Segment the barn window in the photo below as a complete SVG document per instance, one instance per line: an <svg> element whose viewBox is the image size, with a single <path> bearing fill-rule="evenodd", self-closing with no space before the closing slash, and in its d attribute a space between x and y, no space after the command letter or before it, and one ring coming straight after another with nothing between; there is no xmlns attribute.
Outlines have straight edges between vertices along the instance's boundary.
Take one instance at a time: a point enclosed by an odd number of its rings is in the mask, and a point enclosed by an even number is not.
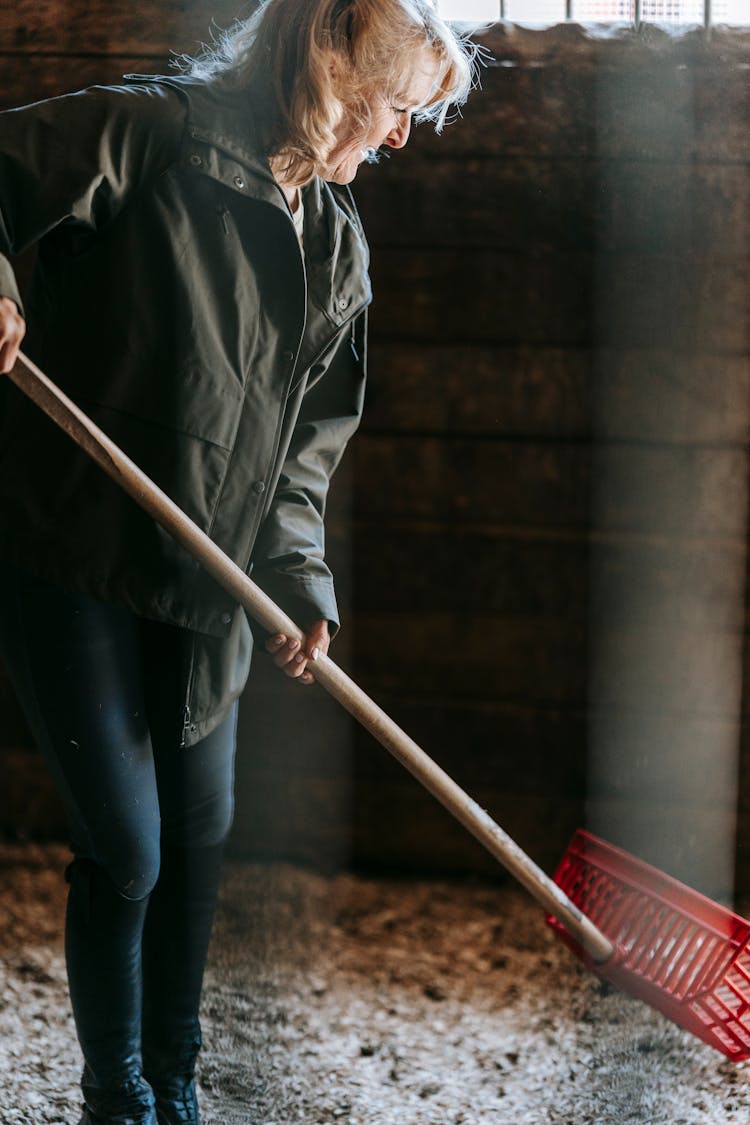
<svg viewBox="0 0 750 1125"><path fill-rule="evenodd" d="M750 0L439 0L439 8L444 17L451 20L490 21L505 19L522 23L548 24L568 20L583 22L617 22L714 25L721 24L750 25Z"/></svg>

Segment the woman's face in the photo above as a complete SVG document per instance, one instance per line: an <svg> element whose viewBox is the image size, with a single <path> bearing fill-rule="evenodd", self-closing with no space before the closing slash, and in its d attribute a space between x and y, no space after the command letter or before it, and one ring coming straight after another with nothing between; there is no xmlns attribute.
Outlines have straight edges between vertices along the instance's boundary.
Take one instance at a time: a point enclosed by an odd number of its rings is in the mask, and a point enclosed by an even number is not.
<svg viewBox="0 0 750 1125"><path fill-rule="evenodd" d="M352 114L350 118L345 115L336 131L337 139L323 174L324 179L339 184L347 184L353 181L361 163L372 159L374 154L380 147L403 148L407 142L410 134L412 113L428 101L437 77L437 64L433 58L423 57L422 64L415 69L399 94L392 98L374 94L371 109L371 121L365 130Z"/></svg>

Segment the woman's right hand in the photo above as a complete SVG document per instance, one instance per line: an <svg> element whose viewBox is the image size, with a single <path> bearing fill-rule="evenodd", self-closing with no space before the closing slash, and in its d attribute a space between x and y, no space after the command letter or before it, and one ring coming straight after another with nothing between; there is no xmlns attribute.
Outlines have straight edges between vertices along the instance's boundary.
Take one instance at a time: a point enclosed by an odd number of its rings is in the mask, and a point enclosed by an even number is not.
<svg viewBox="0 0 750 1125"><path fill-rule="evenodd" d="M25 322L15 302L7 297L0 297L0 375L10 372L16 361L19 349L26 330Z"/></svg>

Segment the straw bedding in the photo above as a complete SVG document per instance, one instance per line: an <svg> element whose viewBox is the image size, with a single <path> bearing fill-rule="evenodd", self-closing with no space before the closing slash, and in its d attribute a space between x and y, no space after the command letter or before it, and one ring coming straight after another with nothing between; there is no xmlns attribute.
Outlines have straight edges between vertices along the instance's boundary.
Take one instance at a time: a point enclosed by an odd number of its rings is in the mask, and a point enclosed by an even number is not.
<svg viewBox="0 0 750 1125"><path fill-rule="evenodd" d="M347 875L329 877L289 866L231 862L227 866L205 997L204 1026L206 1045L200 1065L200 1094L205 1125L658 1125L732 1125L750 1119L750 1063L734 1065L641 1004L620 995L590 976L547 929L536 905L514 886L365 879ZM77 1121L79 1060L67 1004L61 938L66 854L60 847L0 846L0 1121L5 1125L72 1125Z"/></svg>

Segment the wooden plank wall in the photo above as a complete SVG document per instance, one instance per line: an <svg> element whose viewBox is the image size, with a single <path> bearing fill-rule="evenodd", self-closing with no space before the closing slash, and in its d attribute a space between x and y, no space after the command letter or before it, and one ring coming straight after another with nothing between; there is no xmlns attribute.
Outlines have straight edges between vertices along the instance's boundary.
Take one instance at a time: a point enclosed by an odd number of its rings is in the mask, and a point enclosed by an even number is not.
<svg viewBox="0 0 750 1125"><path fill-rule="evenodd" d="M335 653L394 716L546 866L554 865L571 830L586 819L615 827L627 847L646 783L657 797L637 829L647 833L669 804L686 869L701 859L701 827L714 807L713 834L734 817L735 776L726 762L740 741L737 683L744 645L745 507L748 389L747 46L740 36L665 42L589 38L573 27L550 32L495 31L483 37L495 56L462 117L439 137L420 127L406 150L359 174L356 191L372 245L375 292L367 418L333 490L331 545L348 619ZM243 711L235 846L258 854L406 869L491 872L495 866L412 780L314 690L300 703L260 660ZM237 5L160 1L158 21L153 6L21 2L3 16L0 97L6 106L139 70L163 71L168 49L194 50L212 17L226 24ZM719 652L725 695L700 698L706 668L688 655L697 639L699 652ZM739 871L742 886L750 885L748 807L740 801ZM675 732L700 748L705 770L685 774ZM17 722L12 744L10 779L22 777L27 755ZM718 733L726 750L720 770L704 760ZM24 786L2 820L15 824ZM666 495L645 505L658 486ZM611 730L631 732L617 744Z"/></svg>

